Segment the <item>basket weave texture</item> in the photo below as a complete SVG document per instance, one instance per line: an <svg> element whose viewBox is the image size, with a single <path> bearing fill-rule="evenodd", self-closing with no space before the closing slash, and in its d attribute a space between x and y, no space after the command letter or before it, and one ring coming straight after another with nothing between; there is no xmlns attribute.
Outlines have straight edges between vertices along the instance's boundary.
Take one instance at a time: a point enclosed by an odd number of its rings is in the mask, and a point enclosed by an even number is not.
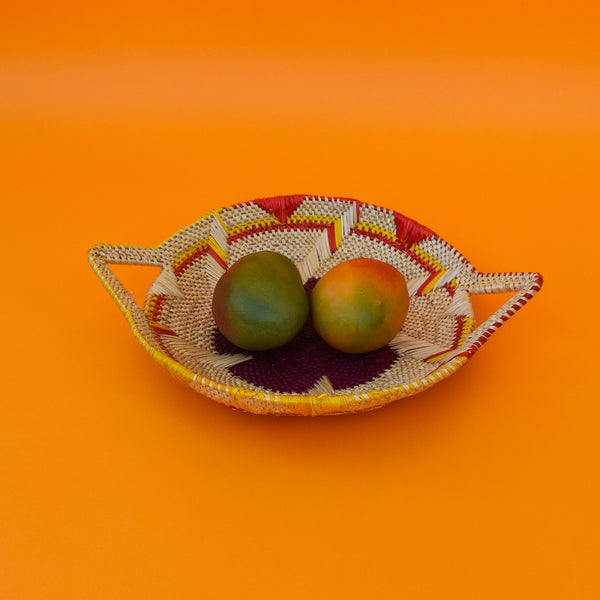
<svg viewBox="0 0 600 600"><path fill-rule="evenodd" d="M127 319L135 337L156 361L168 368L174 376L202 394L231 407L260 414L293 415L338 414L376 409L393 401L428 389L460 368L496 330L539 291L543 282L539 272L480 273L454 248L430 229L395 211L351 199L296 195L254 200L214 210L152 249L99 243L88 252L89 263ZM358 256L385 261L398 269L406 278L410 297L409 313L402 329L386 348L362 355L347 355L334 351L318 338L308 323L294 341L284 347L270 351L250 353L230 345L216 329L211 310L214 286L228 267L246 254L262 250L273 250L290 258L298 267L308 293L323 274L341 262ZM141 309L111 270L108 264L153 265L162 269L148 292ZM470 295L504 292L516 292L502 307L478 326L475 322Z"/></svg>

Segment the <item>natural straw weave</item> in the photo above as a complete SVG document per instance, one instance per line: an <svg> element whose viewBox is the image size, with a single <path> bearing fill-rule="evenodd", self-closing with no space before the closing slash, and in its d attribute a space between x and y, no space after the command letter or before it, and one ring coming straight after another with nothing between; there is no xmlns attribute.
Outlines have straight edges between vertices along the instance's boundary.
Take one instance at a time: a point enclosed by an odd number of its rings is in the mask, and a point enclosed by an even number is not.
<svg viewBox="0 0 600 600"><path fill-rule="evenodd" d="M127 319L135 337L156 361L167 367L174 376L202 394L231 407L260 414L293 415L338 414L376 409L393 401L425 390L459 369L495 331L540 290L543 281L540 273L480 273L455 249L432 231L395 211L350 199L295 195L256 200L214 210L154 248L98 244L89 251L89 263ZM309 292L314 282L337 263L360 256L382 260L396 267L407 279L410 297L409 312L403 328L387 348L357 357L320 349L324 358L302 347L305 337L264 357L252 354L223 343L212 319L211 304L215 284L226 268L244 255L261 250L277 251L289 257L298 267ZM156 265L162 270L148 291L143 309L137 305L107 264ZM476 327L470 295L500 292L516 292L500 309ZM309 356L317 361L294 364L295 355ZM300 392L295 389L306 381L308 388ZM325 367L312 373L315 364ZM319 343L307 334L310 344ZM343 382L350 372L349 385Z"/></svg>

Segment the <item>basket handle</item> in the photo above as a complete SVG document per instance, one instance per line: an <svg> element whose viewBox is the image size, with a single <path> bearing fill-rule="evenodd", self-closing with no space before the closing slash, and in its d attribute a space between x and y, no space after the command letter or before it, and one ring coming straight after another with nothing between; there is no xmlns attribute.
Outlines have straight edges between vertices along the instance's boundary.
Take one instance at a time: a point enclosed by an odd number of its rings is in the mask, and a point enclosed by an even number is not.
<svg viewBox="0 0 600 600"><path fill-rule="evenodd" d="M153 335L143 312L134 299L107 264L125 264L134 265L167 267L167 262L162 252L156 248L101 244L97 244L88 251L88 260L92 268L127 319L132 329L134 334L143 345L150 344L149 340L153 340Z"/></svg>
<svg viewBox="0 0 600 600"><path fill-rule="evenodd" d="M469 294L490 294L506 292L517 292L494 313L467 335L461 348L460 354L468 358L488 340L491 335L517 311L523 307L542 287L543 279L540 273L530 272L481 273L477 271L467 284L466 289Z"/></svg>

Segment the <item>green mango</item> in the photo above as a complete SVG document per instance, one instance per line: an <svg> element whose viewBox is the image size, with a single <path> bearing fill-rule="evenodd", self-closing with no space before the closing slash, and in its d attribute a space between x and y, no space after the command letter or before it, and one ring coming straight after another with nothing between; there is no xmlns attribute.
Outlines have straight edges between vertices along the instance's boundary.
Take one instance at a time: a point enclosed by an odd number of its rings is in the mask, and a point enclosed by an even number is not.
<svg viewBox="0 0 600 600"><path fill-rule="evenodd" d="M245 256L232 265L218 281L213 294L212 309L214 319L218 329L229 341L241 348L248 350L266 350L280 346L290 341L299 331L307 319L310 303L302 283L300 274L295 264L284 255L270 251L260 251Z"/></svg>

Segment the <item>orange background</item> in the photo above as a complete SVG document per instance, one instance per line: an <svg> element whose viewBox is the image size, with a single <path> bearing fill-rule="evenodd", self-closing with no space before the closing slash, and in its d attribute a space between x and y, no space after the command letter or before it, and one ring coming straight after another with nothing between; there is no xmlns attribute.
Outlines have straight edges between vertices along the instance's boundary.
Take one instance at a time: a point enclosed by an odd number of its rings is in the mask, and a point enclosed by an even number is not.
<svg viewBox="0 0 600 600"><path fill-rule="evenodd" d="M309 0L302 3L139 3L16 2L3 8L0 24L0 150L3 274L0 427L0 597L5 599L220 598L597 598L599 457L597 371L597 227L600 186L600 21L595 2L541 3L326 3ZM88 265L85 252L97 242L154 245L215 207L272 195L297 193L345 196L393 208L434 229L483 271L540 271L546 280L542 291L489 341L462 370L430 390L372 413L309 419L260 417L228 410L179 384L146 355ZM129 267L117 272L142 297L155 273ZM487 317L506 297L476 298L477 313Z"/></svg>

